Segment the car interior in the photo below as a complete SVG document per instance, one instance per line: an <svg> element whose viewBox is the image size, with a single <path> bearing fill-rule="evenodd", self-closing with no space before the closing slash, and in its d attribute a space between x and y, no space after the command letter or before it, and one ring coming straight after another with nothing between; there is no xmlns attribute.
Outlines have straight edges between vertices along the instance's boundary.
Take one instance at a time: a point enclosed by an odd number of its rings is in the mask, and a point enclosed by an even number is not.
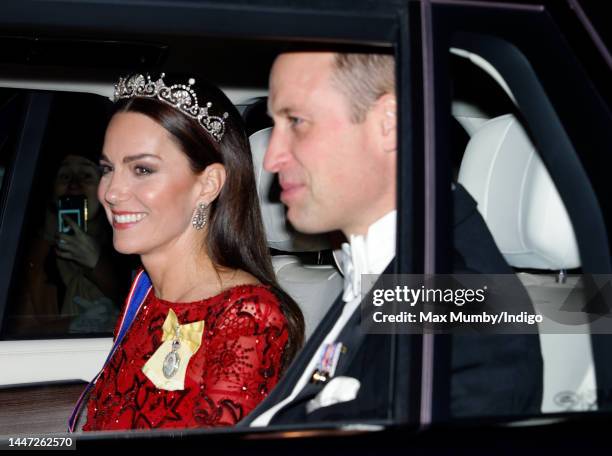
<svg viewBox="0 0 612 456"><path fill-rule="evenodd" d="M527 291L536 311L548 317L540 327L540 339L544 364L544 392L542 413L597 409L597 399L592 351L588 323L584 321L569 330L562 323L562 317L555 313L561 303L573 300L572 306L582 309L587 303L577 275L580 271L580 257L573 227L562 200L531 139L528 130L514 104L514 98L506 83L491 65L479 56L463 50L452 49L454 68L464 75L456 79L455 93L461 94L453 103L453 115L470 137L459 162L457 181L463 185L478 203L478 208L507 263L514 269ZM464 81L480 85L471 101L465 100L465 89L457 86ZM486 95L486 104L482 105L482 95ZM473 64L465 66L466 60Z"/></svg>
<svg viewBox="0 0 612 456"><path fill-rule="evenodd" d="M268 243L279 283L300 305L306 321L306 341L342 289L342 272L331 251L340 247L338 233L316 236L297 233L287 222L284 209L278 198L278 184L274 176L263 169L263 158L271 132L271 123L266 114L267 74L279 45L263 41L213 40L200 42L195 50L193 42L174 38L169 45L144 45L136 42L120 51L111 43L74 42L71 49L82 57L82 66L68 74L61 69L69 57L58 52L58 42L46 43L48 51L39 58L38 65L52 64L39 73L13 66L0 80L0 117L18 118L10 114L11 102L18 92L33 91L93 94L101 99L112 97L113 83L118 75L130 71L146 69L153 74L162 68L171 74L202 74L221 86L243 115L249 134L258 191ZM506 261L511 265L526 288L536 309L546 314L546 308L562 301L579 285L570 274L580 272L580 257L571 221L553 182L530 137L529 130L522 120L510 90L495 68L479 56L454 47L450 50L453 74L453 119L452 158L455 177L478 202L478 207ZM74 392L97 373L111 345L109 334L55 334L52 338L35 340L31 333L10 333L5 318L4 339L5 349L20 354L16 367L3 377L2 386L39 384L46 382L77 381ZM551 334L551 327L540 334L544 361L544 396L542 412L593 410L596 406L596 389L589 334ZM44 431L62 432L65 428L60 416L77 398L68 397L62 406L54 405L57 417L44 424ZM10 137L5 130L5 122L0 120L0 151L7 150ZM3 151L0 155L0 190L10 162ZM79 361L74 363L74 347L78 345ZM97 55L89 61L84 56L92 53L92 45ZM240 69L235 66L236 55L240 56ZM194 54L202 57L192 66ZM138 68L133 67L134 60L141 62ZM34 363L41 369L30 369ZM15 46L27 46L22 41Z"/></svg>

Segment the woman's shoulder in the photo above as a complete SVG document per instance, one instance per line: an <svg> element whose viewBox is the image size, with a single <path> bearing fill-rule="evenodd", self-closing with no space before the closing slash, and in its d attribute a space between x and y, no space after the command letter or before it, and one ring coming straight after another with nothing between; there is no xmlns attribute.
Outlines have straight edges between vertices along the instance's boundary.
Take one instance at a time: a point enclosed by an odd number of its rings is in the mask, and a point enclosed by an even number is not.
<svg viewBox="0 0 612 456"><path fill-rule="evenodd" d="M239 318L246 317L254 318L261 321L278 322L284 322L285 318L281 308L281 301L270 286L262 284L244 284L234 286L226 290L222 300L225 314L232 314Z"/></svg>
<svg viewBox="0 0 612 456"><path fill-rule="evenodd" d="M272 288L271 286L262 284L244 284L240 285L236 285L225 291L227 302L231 304L244 307L246 310L249 307L270 307L270 310L278 309L280 310L281 303L279 298Z"/></svg>

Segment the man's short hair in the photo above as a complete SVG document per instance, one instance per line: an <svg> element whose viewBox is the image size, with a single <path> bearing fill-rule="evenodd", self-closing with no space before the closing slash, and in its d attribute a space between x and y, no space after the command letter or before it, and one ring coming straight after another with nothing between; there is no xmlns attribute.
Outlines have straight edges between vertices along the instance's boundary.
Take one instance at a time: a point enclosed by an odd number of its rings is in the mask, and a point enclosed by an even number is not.
<svg viewBox="0 0 612 456"><path fill-rule="evenodd" d="M351 113L351 122L360 123L364 121L369 110L380 97L388 93L395 94L395 61L393 55L377 54L345 53L336 53L334 60L332 78L333 84L344 94L348 101Z"/></svg>

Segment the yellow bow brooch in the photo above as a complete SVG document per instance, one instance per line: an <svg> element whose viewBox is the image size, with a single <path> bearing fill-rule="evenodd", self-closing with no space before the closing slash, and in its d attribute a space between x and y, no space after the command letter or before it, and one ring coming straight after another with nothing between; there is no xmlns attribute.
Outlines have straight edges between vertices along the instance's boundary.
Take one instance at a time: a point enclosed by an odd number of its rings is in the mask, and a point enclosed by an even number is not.
<svg viewBox="0 0 612 456"><path fill-rule="evenodd" d="M171 308L162 327L163 332L162 343L141 370L157 388L172 391L183 390L187 366L191 357L195 354L200 347L204 328L204 321L198 321L190 324L180 325L174 312Z"/></svg>

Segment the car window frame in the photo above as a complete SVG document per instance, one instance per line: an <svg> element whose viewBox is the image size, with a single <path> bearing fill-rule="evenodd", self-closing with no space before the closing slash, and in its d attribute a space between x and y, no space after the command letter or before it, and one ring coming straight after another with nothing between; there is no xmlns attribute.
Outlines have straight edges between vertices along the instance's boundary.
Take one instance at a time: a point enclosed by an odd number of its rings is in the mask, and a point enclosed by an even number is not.
<svg viewBox="0 0 612 456"><path fill-rule="evenodd" d="M612 272L609 254L606 258L599 255L599 246L609 251L610 224L606 225L604 216L605 210L592 185L592 178L583 165L576 133L571 138L569 129L577 120L567 115L568 100L559 100L561 93L554 85L550 74L545 74L540 60L546 55L544 48L555 49L554 61L566 71L565 78L578 80L579 88L568 97L574 102L582 97L577 105L601 122L605 122L605 107L597 92L589 83L588 77L568 46L548 9L541 5L509 4L496 3L488 4L466 1L441 1L431 1L429 14L423 26L430 28L432 37L430 53L431 65L435 70L429 75L435 94L433 104L435 121L432 126L438 139L434 153L436 166L429 176L429 190L437 194L435 214L440 218L448 220L452 210L451 192L448 184L451 180L451 150L449 141L439 138L450 138L450 123L451 102L449 72L450 58L449 49L453 47L466 50L482 57L495 68L509 87L516 100L523 119L538 148L538 152L554 183L566 207L575 231L583 264L582 271L604 274ZM441 341L434 347L431 374L434 378L432 396L445 397L450 389L450 344ZM429 230L428 235L436 237L436 245L446 247L436 252L425 252L435 256L436 272L448 271L452 260L452 232L448 223L434 231ZM603 335L591 335L593 354L601 362L612 357L612 349ZM439 403L432 406L432 422L450 422L450 410ZM609 384L612 372L608 369L596 371L598 384ZM535 35L528 30L538 30L538 38L546 43L535 44ZM612 148L612 135L607 134L607 143ZM521 28L516 28L517 23L524 24ZM478 417L483 420L495 417Z"/></svg>
<svg viewBox="0 0 612 456"><path fill-rule="evenodd" d="M181 21L182 33L205 37L228 34L217 27L225 22L228 14L232 17L236 34L290 42L311 41L358 48L377 46L396 48L397 61L410 61L416 68L420 67L420 55L411 43L413 33L411 27L421 19L412 16L410 27L406 7L399 2L388 1L373 9L369 2L364 2L365 8L353 11L340 10L341 2L331 5L330 9L313 10L295 5L280 9L267 6L251 7L247 19L235 20L235 10L230 6L206 5L202 2L202 8L195 8L195 15L178 14L165 5L152 3L147 15L132 29L133 33L167 33L166 27L173 21ZM394 337L389 381L393 383L389 400L389 419L371 425L389 425L404 421L407 416L406 410L418 410L418 388L404 388L405 384L420 385L418 372L408 372L408 366L420 366L420 349L419 336L411 336L409 341L407 337ZM102 27L121 27L125 17L136 17L128 13L141 7L113 4L118 13L111 15L102 7L112 2L88 5L88 11L82 11L83 5L73 4L68 12L60 8L66 14L59 14L55 2L36 6L51 9L48 16L39 10L40 17L49 17L55 28L65 26L68 31L80 27L98 31ZM422 231L414 221L421 218L414 216L423 208L420 202L403 197L399 202L398 233L402 249L398 250L396 272L411 272L420 270L420 251ZM414 145L422 141L418 128L400 127L400 165L398 169L398 184L403 195L420 195L420 162ZM398 93L406 100L420 91L420 82L405 70L403 64L398 64ZM10 3L2 18L2 22L28 24L28 13L21 8L22 1L19 6ZM280 427L284 429L324 428L335 429L352 424L346 421L306 426L302 424ZM413 120L413 103L403 101L403 106L410 107L411 111L402 108L402 123L410 125ZM362 425L365 420L355 419L353 425ZM410 356L411 363L405 363L406 356ZM400 415L401 419L396 422L394 417ZM410 85L404 92L405 83ZM270 426L267 431L273 430L275 426ZM118 433L124 438L126 432ZM219 430L206 430L213 433Z"/></svg>

